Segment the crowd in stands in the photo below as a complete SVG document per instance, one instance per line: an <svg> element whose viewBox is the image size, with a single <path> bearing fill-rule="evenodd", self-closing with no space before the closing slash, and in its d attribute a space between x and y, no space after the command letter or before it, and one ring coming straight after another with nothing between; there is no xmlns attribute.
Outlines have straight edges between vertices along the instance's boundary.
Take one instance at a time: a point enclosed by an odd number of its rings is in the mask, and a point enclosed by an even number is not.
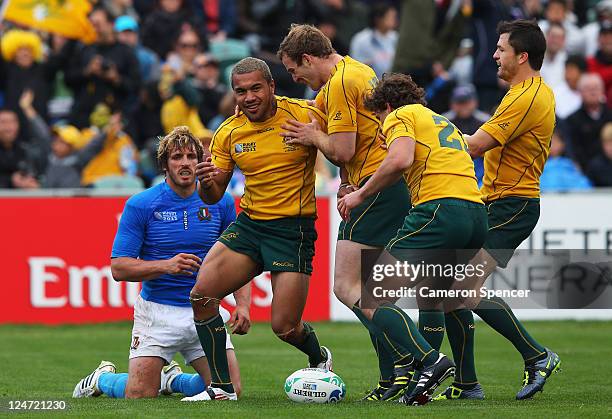
<svg viewBox="0 0 612 419"><path fill-rule="evenodd" d="M548 46L541 73L556 95L557 126L542 179L543 192L612 187L612 0L407 0L385 1L347 0L98 0L88 16L98 38L90 45L55 34L32 30L4 21L0 25L0 187L21 189L126 186L144 187L163 179L155 163L156 141L176 125L187 125L199 138L211 137L215 129L235 110L228 76L233 63L248 55L260 57L270 65L279 95L311 99L316 94L293 82L275 53L291 22L313 23L330 38L336 50L372 66L379 78L391 71L410 73L426 90L429 107L446 116L466 134L472 134L494 111L508 87L497 76L497 66L492 57L497 45L496 23L517 18L537 19L546 37ZM317 164L317 190L332 193L338 185L336 169L322 159ZM231 184L232 193L241 194L245 180L237 170ZM475 160L476 176L482 178L482 160Z"/></svg>

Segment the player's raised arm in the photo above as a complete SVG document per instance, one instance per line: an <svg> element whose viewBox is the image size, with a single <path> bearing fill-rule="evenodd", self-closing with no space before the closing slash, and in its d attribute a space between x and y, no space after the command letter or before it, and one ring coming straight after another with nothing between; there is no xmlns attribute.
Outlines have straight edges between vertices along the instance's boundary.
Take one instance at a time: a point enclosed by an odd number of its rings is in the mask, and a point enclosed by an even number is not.
<svg viewBox="0 0 612 419"><path fill-rule="evenodd" d="M210 205L217 203L222 197L232 177L232 171L227 171L219 169L213 164L210 156L207 156L204 161L197 164L196 169L196 175L199 181L198 193L203 202Z"/></svg>

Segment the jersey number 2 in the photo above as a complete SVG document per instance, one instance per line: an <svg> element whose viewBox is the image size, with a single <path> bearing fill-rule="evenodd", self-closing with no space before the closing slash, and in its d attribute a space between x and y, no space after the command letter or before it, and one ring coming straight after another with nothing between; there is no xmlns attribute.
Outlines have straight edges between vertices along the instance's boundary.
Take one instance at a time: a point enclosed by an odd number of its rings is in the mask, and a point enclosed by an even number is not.
<svg viewBox="0 0 612 419"><path fill-rule="evenodd" d="M462 151L467 151L467 145L463 139L462 135L450 121L446 118L442 116L438 115L431 115L437 127L441 124L444 125L438 134L439 142L441 147L451 148L456 149ZM448 138L457 133L459 137Z"/></svg>

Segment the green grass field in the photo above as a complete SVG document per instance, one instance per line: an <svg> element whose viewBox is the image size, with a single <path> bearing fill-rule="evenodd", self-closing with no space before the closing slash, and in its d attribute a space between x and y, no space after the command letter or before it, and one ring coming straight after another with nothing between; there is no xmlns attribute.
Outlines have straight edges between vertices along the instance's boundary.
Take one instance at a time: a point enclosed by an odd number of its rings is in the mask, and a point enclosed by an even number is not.
<svg viewBox="0 0 612 419"><path fill-rule="evenodd" d="M612 379L610 363L612 358L612 322L527 322L527 328L540 340L561 355L563 371L550 379L544 391L530 401L518 402L513 399L522 379L522 363L519 355L506 341L481 323L477 323L477 340L476 359L480 380L486 392L487 400L480 402L434 402L422 407L409 407L391 404L357 402L363 393L377 381L376 361L366 333L358 323L327 323L315 324L321 342L333 349L334 370L347 383L347 399L338 405L300 405L287 400L283 390L284 379L295 370L305 366L305 357L291 347L278 341L265 323L255 325L249 335L234 338L242 374L244 395L238 403L181 403L178 395L150 400L127 401L105 398L71 400L71 393L78 380L95 368L101 359L114 361L120 371L126 371L131 324L125 323L98 325L57 327L0 326L0 361L3 369L0 375L0 399L4 409L9 399L66 400L69 406L68 412L45 412L52 416L101 417L266 417L354 417L400 417L413 414L423 417L468 417L474 415L482 417L612 417ZM36 412L19 415L38 417L46 413ZM450 353L446 341L442 352Z"/></svg>

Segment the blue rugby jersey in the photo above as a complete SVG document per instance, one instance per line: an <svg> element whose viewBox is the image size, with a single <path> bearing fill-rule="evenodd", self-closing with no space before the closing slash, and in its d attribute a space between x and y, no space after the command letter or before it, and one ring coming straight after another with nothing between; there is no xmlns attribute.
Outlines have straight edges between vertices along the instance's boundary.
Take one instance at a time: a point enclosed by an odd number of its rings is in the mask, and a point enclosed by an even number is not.
<svg viewBox="0 0 612 419"><path fill-rule="evenodd" d="M203 203L196 192L188 198L182 198L171 189L165 181L128 199L121 217L113 245L111 257L130 257L145 260L158 260L169 259L180 253L194 254L203 259L225 228L237 218L233 199L227 192L215 206ZM176 306L190 306L189 295L197 276L197 272L190 275L173 275L165 274L156 279L142 282L141 297L148 301Z"/></svg>

